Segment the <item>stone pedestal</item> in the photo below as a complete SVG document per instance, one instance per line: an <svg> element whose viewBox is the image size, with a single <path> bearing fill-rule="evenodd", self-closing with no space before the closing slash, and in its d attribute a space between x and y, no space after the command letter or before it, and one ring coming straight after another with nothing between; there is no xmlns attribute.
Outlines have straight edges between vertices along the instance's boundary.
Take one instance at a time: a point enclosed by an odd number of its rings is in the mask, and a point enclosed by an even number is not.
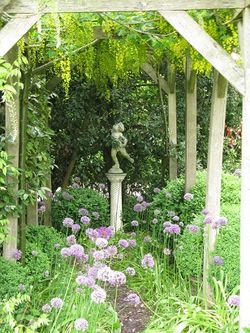
<svg viewBox="0 0 250 333"><path fill-rule="evenodd" d="M110 218L111 224L115 229L115 231L121 230L122 226L122 182L126 176L126 174L124 173L113 172L113 168L109 170L109 171L106 175L109 180L111 184L110 199ZM121 168L120 171L122 171Z"/></svg>

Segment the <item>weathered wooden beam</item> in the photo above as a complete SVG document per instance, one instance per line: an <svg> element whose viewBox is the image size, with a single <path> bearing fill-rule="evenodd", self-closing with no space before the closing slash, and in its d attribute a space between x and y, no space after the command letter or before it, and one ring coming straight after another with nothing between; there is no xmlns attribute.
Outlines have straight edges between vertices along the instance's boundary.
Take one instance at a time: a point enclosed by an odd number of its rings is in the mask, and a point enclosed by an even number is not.
<svg viewBox="0 0 250 333"><path fill-rule="evenodd" d="M208 153L207 176L206 199L206 209L208 209L210 215L214 218L218 218L220 215L221 182L222 174L223 148L225 123L227 92L228 83L222 75L215 71L214 78L214 83L212 97L210 120L209 142ZM211 300L211 290L209 282L209 269L211 262L211 255L215 249L215 245L217 230L210 224L206 226L204 234L204 254L203 277L203 284L204 300Z"/></svg>
<svg viewBox="0 0 250 333"><path fill-rule="evenodd" d="M19 0L14 1L9 1L9 3L3 7L4 11L8 13L12 13L33 14L39 12L43 13L58 12L101 12L138 11L168 10L180 10L203 9L235 8L244 8L246 3L245 0L171 0L163 1L155 0L78 0L58 0L51 4L43 5L41 1Z"/></svg>
<svg viewBox="0 0 250 333"><path fill-rule="evenodd" d="M196 171L197 149L197 77L196 73L192 68L192 62L189 55L187 55L186 62L186 99L185 122L185 192L189 192L196 181Z"/></svg>
<svg viewBox="0 0 250 333"><path fill-rule="evenodd" d="M176 95L176 69L173 64L169 64L168 67L168 83L169 87L168 102L168 115L169 137L169 179L175 179L177 176L177 158L176 154L177 138L177 118Z"/></svg>
<svg viewBox="0 0 250 333"><path fill-rule="evenodd" d="M186 39L202 56L208 60L219 73L227 79L230 84L234 87L244 96L244 72L242 67L238 65L232 58L213 38L209 36L195 20L184 11L160 11L163 17Z"/></svg>
<svg viewBox="0 0 250 333"><path fill-rule="evenodd" d="M12 18L0 31L0 57L5 55L29 30L39 19L41 15L34 15L30 16L24 15L19 15L17 16Z"/></svg>
<svg viewBox="0 0 250 333"><path fill-rule="evenodd" d="M37 201L33 204L29 204L27 208L27 224L30 225L38 225L38 205Z"/></svg>
<svg viewBox="0 0 250 333"><path fill-rule="evenodd" d="M12 101L7 102L5 108L5 125L6 137L11 137L12 140L6 142L6 150L9 155L12 156L12 164L15 168L19 168L19 138L20 128L19 121L20 115L19 94L19 90L16 86L17 92ZM17 250L18 228L18 217L9 215L8 218L8 226L9 230L8 233L7 238L3 245L3 257L9 260L14 260L13 254ZM18 54L18 48L14 46L6 56L6 60L12 64L16 59ZM14 77L10 79L9 84L13 84L16 80L18 83L19 77ZM18 183L13 190L17 193L18 189ZM11 182L13 180L7 179Z"/></svg>
<svg viewBox="0 0 250 333"><path fill-rule="evenodd" d="M168 83L167 82L163 77L158 75L156 71L151 64L147 63L144 63L141 67L141 68L155 83L159 84L160 87L167 95L169 91L168 87Z"/></svg>
<svg viewBox="0 0 250 333"><path fill-rule="evenodd" d="M249 282L250 272L250 234L249 211L250 185L250 130L249 132L250 124L250 8L244 9L243 18L243 29L242 33L244 66L245 74L245 95L243 99L242 126L242 160L241 173L242 177L241 190L241 216L240 235L241 233L240 242L240 299L240 333L245 332L244 328L250 328L250 286Z"/></svg>

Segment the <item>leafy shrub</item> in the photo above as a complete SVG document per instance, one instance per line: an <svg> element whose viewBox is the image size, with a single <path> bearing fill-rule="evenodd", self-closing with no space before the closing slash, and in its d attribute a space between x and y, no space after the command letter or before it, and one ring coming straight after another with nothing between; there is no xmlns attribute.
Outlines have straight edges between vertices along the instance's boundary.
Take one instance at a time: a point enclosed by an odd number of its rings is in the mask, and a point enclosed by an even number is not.
<svg viewBox="0 0 250 333"><path fill-rule="evenodd" d="M26 249L25 264L28 270L30 277L31 275L32 282L35 282L40 281L45 278L45 273L46 271L50 272L52 263L52 257L50 257L50 253L45 253L40 250L39 249L36 245L36 244L31 243L27 243L26 245Z"/></svg>
<svg viewBox="0 0 250 333"><path fill-rule="evenodd" d="M62 221L67 217L72 218L77 224L80 219L79 209L84 208L88 210L91 221L91 227L94 227L102 225L109 225L109 209L108 200L98 192L95 190L87 188L68 188L66 192L62 192L57 193L52 203L52 219L54 227L58 230L63 230ZM94 211L99 213L99 217L95 217Z"/></svg>
<svg viewBox="0 0 250 333"><path fill-rule="evenodd" d="M19 291L19 285L22 284L26 285L28 272L27 268L22 266L19 262L12 262L8 261L1 257L0 258L0 282L1 280L0 287L0 299L8 298L12 296L17 295Z"/></svg>

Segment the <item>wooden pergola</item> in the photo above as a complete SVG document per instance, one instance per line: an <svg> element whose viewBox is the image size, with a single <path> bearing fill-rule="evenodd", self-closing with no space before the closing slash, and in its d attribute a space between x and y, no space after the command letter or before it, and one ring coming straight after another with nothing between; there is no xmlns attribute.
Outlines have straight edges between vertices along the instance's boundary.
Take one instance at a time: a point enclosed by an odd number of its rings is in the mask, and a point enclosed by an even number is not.
<svg viewBox="0 0 250 333"><path fill-rule="evenodd" d="M222 166L222 156L226 105L227 83L231 84L243 97L242 123L242 145L241 226L240 257L241 261L240 284L241 293L240 322L240 333L244 333L244 328L250 328L250 216L248 211L250 202L250 0L58 0L52 5L43 5L41 0L37 1L25 0L1 0L0 7L0 13L14 14L9 22L0 31L0 56L6 56L10 61L13 54L14 46L44 14L55 12L61 13L68 12L109 12L158 11L203 57L209 61L216 71L212 100L208 160L208 170L206 208L215 216L219 216ZM243 65L237 64L229 54L225 52L221 46L207 34L187 12L188 10L215 9L224 9L235 9L239 19L240 42L243 60ZM195 137L190 134L195 131L196 114L193 112L196 98L195 90L196 82L190 65L187 61L186 71L187 83L186 124L186 191L194 184L196 165L196 144ZM145 64L143 69L153 80L158 81L161 88L171 97L174 92L168 84L162 79L157 78L149 64ZM13 238L5 246L4 250L7 254L16 246L17 230L17 222L16 218L10 218L10 234ZM209 225L207 231L207 239L205 246L205 251L210 251L214 248L216 233ZM18 94L11 105L6 105L6 121L8 121L8 111L15 112L19 118ZM13 162L18 166L17 152L14 145L9 145L9 152L16 157ZM207 283L207 271L209 260L204 262L204 283ZM172 137L173 143L176 139L176 130L173 125ZM171 120L176 123L176 119L169 115ZM18 135L15 142L18 147ZM6 127L7 132L13 129Z"/></svg>

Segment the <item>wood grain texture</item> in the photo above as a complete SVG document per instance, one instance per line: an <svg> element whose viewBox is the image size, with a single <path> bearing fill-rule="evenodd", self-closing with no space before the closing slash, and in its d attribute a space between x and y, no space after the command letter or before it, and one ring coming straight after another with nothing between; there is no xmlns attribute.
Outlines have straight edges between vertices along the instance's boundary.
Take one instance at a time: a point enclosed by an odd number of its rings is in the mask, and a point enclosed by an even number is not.
<svg viewBox="0 0 250 333"><path fill-rule="evenodd" d="M168 84L166 80L161 76L157 75L157 73L151 64L147 63L144 63L141 67L141 68L155 83L159 84L161 89L166 93L168 94L169 89L168 88Z"/></svg>
<svg viewBox="0 0 250 333"><path fill-rule="evenodd" d="M21 16L19 15L12 18L0 31L0 57L5 55L19 40L21 38L26 34L35 23L39 20L40 16L41 15L34 15L30 16L24 15Z"/></svg>
<svg viewBox="0 0 250 333"><path fill-rule="evenodd" d="M53 12L100 12L131 11L141 11L164 10L179 10L202 9L231 8L244 8L246 4L245 0L160 0L106 0L59 0L54 2L56 3L50 6L46 5L41 5L42 1L28 0L17 0L9 1L9 5L6 5L6 0L5 1L4 11L8 13L36 13L39 11L44 13Z"/></svg>
<svg viewBox="0 0 250 333"><path fill-rule="evenodd" d="M184 11L160 11L163 17L186 39L200 54L210 62L217 71L227 79L230 84L238 90L244 96L244 72L242 67L238 65L226 51L211 37L207 34L197 22Z"/></svg>

